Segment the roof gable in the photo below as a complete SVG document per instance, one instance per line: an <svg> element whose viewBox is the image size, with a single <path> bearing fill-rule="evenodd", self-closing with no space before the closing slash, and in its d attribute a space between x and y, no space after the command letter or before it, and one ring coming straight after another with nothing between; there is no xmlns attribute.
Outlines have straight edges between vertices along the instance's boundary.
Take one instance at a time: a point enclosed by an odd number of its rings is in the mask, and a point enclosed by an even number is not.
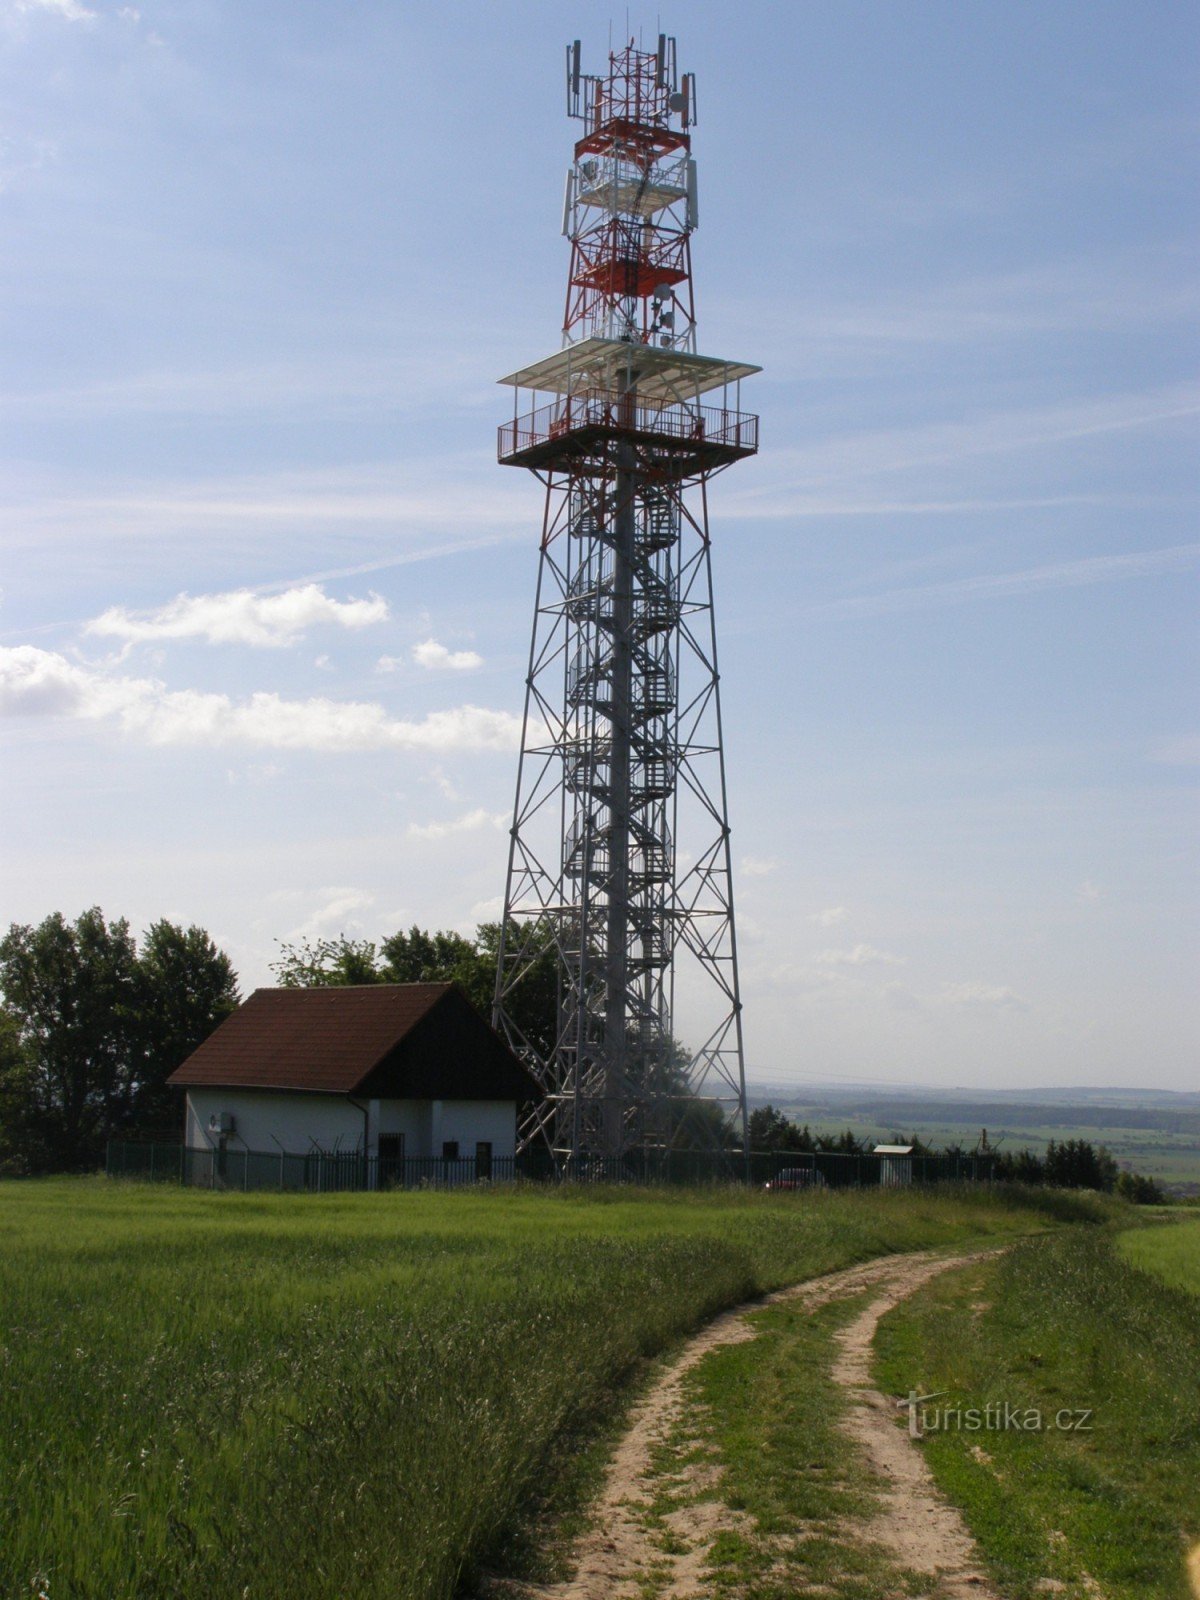
<svg viewBox="0 0 1200 1600"><path fill-rule="evenodd" d="M529 1099L538 1092L532 1078L454 984L445 983L256 990L167 1080L173 1085L281 1089L347 1094L368 1092L372 1097Z"/></svg>

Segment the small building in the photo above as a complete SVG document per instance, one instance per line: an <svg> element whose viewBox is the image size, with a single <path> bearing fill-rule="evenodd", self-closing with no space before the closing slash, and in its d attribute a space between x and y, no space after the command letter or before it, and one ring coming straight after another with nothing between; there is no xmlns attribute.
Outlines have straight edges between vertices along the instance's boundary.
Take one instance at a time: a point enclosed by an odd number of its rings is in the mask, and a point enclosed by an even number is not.
<svg viewBox="0 0 1200 1600"><path fill-rule="evenodd" d="M880 1144L874 1147L873 1154L880 1157L880 1185L886 1187L897 1187L909 1185L912 1180L912 1157L914 1148L913 1144L901 1145Z"/></svg>
<svg viewBox="0 0 1200 1600"><path fill-rule="evenodd" d="M257 989L167 1080L186 1089L185 1145L189 1151L212 1152L221 1172L248 1169L249 1156L288 1158L356 1158L361 1178L350 1187L415 1180L431 1162L462 1178L490 1176L497 1161L510 1167L515 1153L518 1108L541 1095L536 1081L454 983Z"/></svg>

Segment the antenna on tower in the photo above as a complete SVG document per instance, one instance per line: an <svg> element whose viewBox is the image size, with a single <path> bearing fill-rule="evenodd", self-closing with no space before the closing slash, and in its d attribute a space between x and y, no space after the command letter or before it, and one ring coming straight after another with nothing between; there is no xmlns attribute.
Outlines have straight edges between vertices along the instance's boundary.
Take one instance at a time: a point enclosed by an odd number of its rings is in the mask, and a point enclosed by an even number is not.
<svg viewBox="0 0 1200 1600"><path fill-rule="evenodd" d="M567 116L576 119L582 115L580 107L581 57L581 41L577 38L567 48L566 54L567 98Z"/></svg>
<svg viewBox="0 0 1200 1600"><path fill-rule="evenodd" d="M676 41L674 37L659 33L658 38L655 78L656 87L673 91L677 85L676 52Z"/></svg>

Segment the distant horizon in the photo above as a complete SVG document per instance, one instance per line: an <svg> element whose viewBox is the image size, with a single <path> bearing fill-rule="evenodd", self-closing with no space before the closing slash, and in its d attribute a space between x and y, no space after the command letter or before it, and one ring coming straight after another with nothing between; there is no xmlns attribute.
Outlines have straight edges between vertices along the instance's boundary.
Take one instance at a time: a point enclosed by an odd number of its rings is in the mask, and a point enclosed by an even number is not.
<svg viewBox="0 0 1200 1600"><path fill-rule="evenodd" d="M1181 1090L1143 1086L1061 1085L1028 1086L1024 1088L994 1089L971 1086L904 1083L892 1083L882 1080L862 1080L858 1082L770 1082L747 1078L747 1099L757 1099L784 1091L794 1099L806 1095L825 1095L831 1099L856 1094L899 1100L921 1096L934 1101L941 1100L948 1104L960 1101L1020 1102L1022 1096L1032 1097L1029 1102L1068 1106L1083 1103L1084 1097L1126 1097L1117 1102L1118 1107L1135 1108L1147 1100L1156 1101L1166 1098L1200 1106L1200 1090ZM1045 1097L1052 1094L1065 1096L1061 1101L1046 1101Z"/></svg>
<svg viewBox="0 0 1200 1600"><path fill-rule="evenodd" d="M1166 1092L1190 1092L1200 1044L1197 428L1196 7L875 0L799 8L697 1L675 18L680 70L697 74L699 222L693 249L700 351L763 366L740 400L761 417L761 454L711 485L710 527L746 1056L752 1082L786 1083L797 1060L845 1083L876 1063L894 1089L924 1079L1128 1084L1150 1072ZM563 114L563 45L580 36L585 71L604 58L612 14L593 0L470 8L187 0L0 0L0 215L3 219L0 680L5 868L0 927L97 906L141 930L158 918L206 927L250 989L267 982L281 942L340 935L377 940L408 925L466 933L501 914L543 505L537 482L496 462L496 428L512 411L497 379L559 348L568 263L562 185L577 129ZM673 1033L696 1048L708 1035L703 994L678 981Z"/></svg>

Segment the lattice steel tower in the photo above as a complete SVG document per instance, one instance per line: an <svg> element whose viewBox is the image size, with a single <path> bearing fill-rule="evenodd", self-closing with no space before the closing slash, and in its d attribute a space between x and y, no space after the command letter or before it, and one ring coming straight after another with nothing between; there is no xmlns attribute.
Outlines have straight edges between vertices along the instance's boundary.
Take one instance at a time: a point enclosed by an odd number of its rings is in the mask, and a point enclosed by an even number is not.
<svg viewBox="0 0 1200 1600"><path fill-rule="evenodd" d="M757 417L740 412L740 381L760 368L698 354L689 244L699 216L690 131L697 119L694 74L677 75L675 40L660 35L656 52L628 46L610 55L606 76L583 75L578 40L567 51L567 114L584 125L566 181L563 227L572 249L561 350L503 380L514 388L513 420L499 428L499 460L530 469L545 487L545 509L496 991L495 1021L534 1069L546 1097L521 1132L525 1144L545 1139L561 1166L690 1144L730 1142L713 1110L719 1106L736 1145L744 1144L746 1114L741 1019L707 512L707 480L757 449ZM521 1024L520 985L553 960L558 976L557 1034L535 1038Z"/></svg>

